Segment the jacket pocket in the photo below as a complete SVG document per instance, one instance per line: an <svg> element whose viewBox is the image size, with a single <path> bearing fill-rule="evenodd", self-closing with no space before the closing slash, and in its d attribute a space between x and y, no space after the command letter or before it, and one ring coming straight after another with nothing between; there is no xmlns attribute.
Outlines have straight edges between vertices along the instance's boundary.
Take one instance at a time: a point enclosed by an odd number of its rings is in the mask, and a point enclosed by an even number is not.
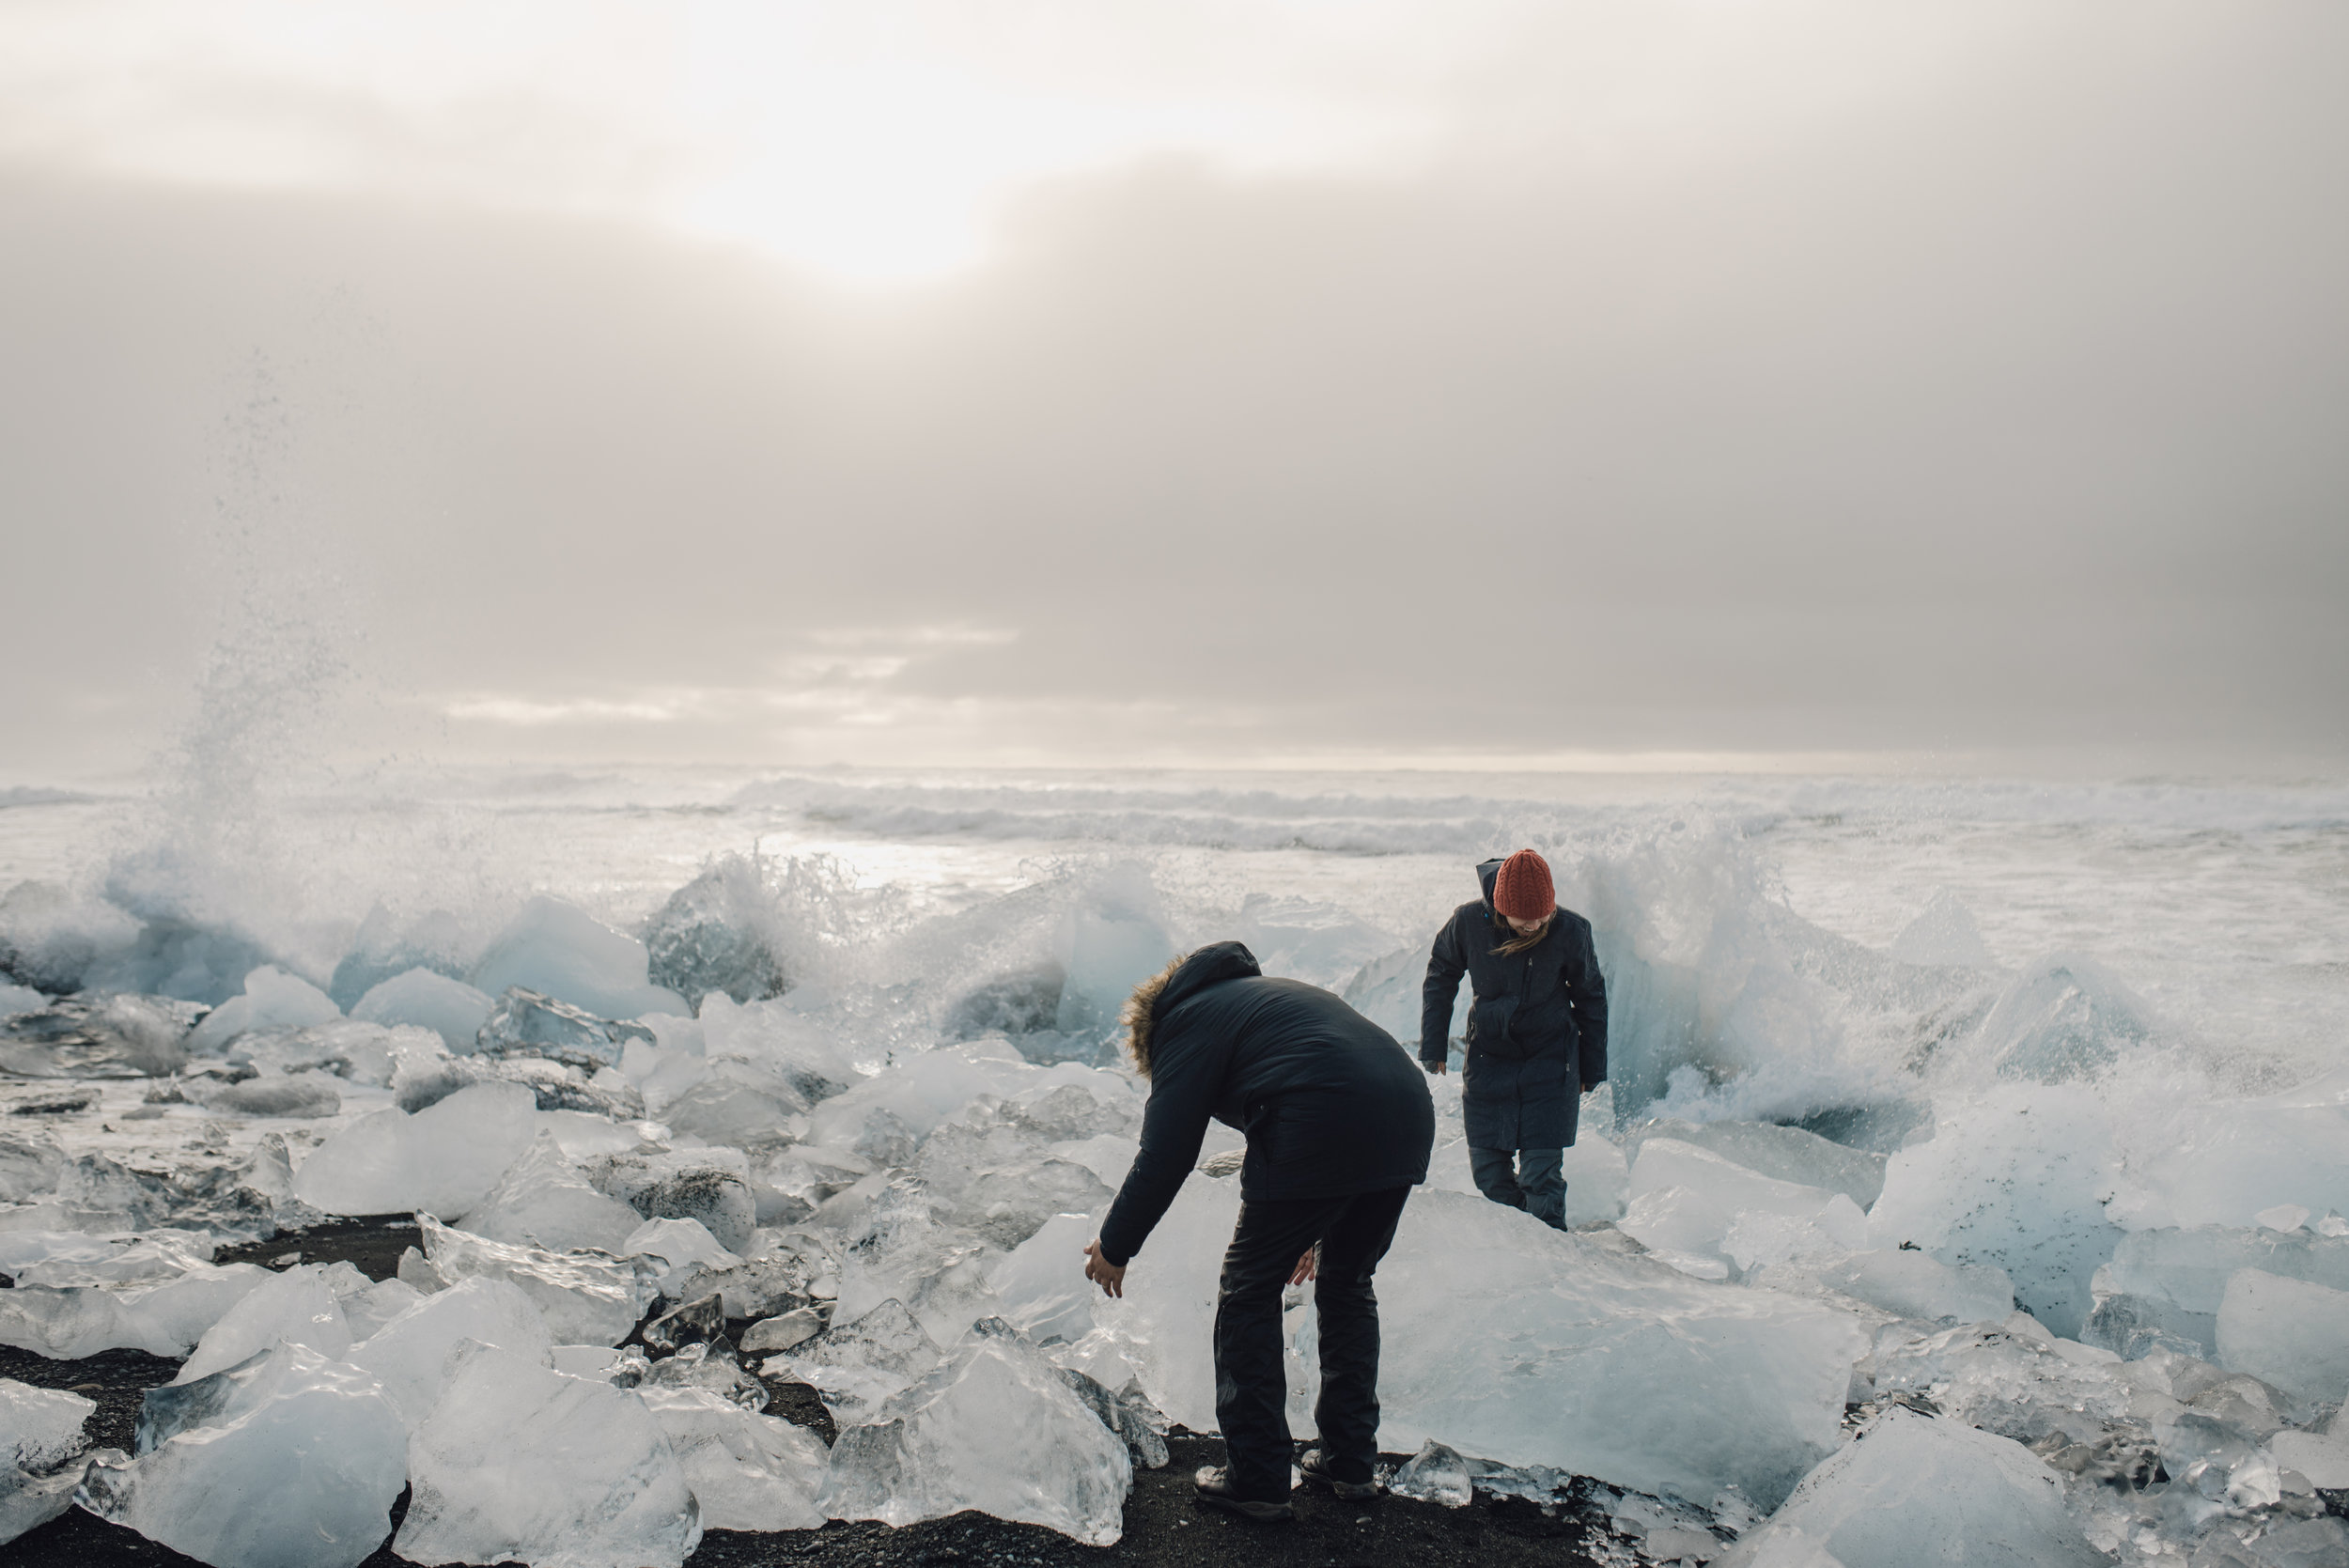
<svg viewBox="0 0 2349 1568"><path fill-rule="evenodd" d="M1470 1008L1467 1034L1468 1040L1486 1050L1503 1054L1515 1054L1509 1028L1517 1007L1517 1000L1515 996L1501 995L1477 998Z"/></svg>

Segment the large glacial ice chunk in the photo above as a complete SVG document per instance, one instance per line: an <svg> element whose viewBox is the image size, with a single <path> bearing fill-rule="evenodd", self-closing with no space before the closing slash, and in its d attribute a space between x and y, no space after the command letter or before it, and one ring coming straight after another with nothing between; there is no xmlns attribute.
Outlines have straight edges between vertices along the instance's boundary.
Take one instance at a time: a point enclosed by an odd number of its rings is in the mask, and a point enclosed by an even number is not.
<svg viewBox="0 0 2349 1568"><path fill-rule="evenodd" d="M2217 1318L2218 1361L2230 1370L2248 1373L2311 1405L2337 1405L2349 1395L2349 1292L2246 1267L2230 1278Z"/></svg>
<svg viewBox="0 0 2349 1568"><path fill-rule="evenodd" d="M1699 1124L1674 1119L1656 1119L1626 1130L1624 1141L1625 1154L1634 1159L1650 1138L1665 1138L1703 1148L1739 1166L1776 1180L1843 1192L1863 1210L1872 1205L1882 1191L1888 1157L1840 1144L1800 1128L1756 1122L1724 1121Z"/></svg>
<svg viewBox="0 0 2349 1568"><path fill-rule="evenodd" d="M1994 961L1972 912L1952 890L1945 887L1938 890L1926 907L1901 930L1888 952L1898 962L1927 967L1972 969L1987 969Z"/></svg>
<svg viewBox="0 0 2349 1568"><path fill-rule="evenodd" d="M532 1143L537 1131L535 1095L525 1086L486 1082L467 1088L412 1115L393 1109L374 1112L343 1128L309 1156L294 1174L295 1196L329 1215L366 1215L416 1210L453 1219L472 1209Z"/></svg>
<svg viewBox="0 0 2349 1568"><path fill-rule="evenodd" d="M826 1446L814 1434L789 1422L754 1412L710 1388L646 1385L638 1393L666 1435L698 1504L704 1528L763 1531L821 1528L826 1516L815 1503L830 1460Z"/></svg>
<svg viewBox="0 0 2349 1568"><path fill-rule="evenodd" d="M1829 1241L1852 1250L1866 1242L1866 1217L1851 1199L1839 1191L1774 1179L1737 1164L1708 1148L1664 1138L1650 1138L1641 1145L1629 1177L1629 1206L1619 1227L1655 1251L1702 1259L1721 1255L1729 1229L1744 1216L1770 1216L1805 1224Z"/></svg>
<svg viewBox="0 0 2349 1568"><path fill-rule="evenodd" d="M380 1545L390 1529L389 1511L407 1477L407 1432L372 1376L297 1344L282 1344L234 1377L223 1372L220 1402L195 1422L179 1427L127 1467L93 1466L83 1485L82 1499L94 1513L216 1568L353 1568Z"/></svg>
<svg viewBox="0 0 2349 1568"><path fill-rule="evenodd" d="M1127 1446L1074 1394L1051 1364L1017 1340L992 1337L970 1341L949 1360L890 1400L867 1421L841 1432L832 1449L818 1506L831 1517L879 1519L898 1526L973 1508L1003 1519L1044 1525L1088 1545L1113 1545L1122 1535L1122 1511L1132 1475Z"/></svg>
<svg viewBox="0 0 2349 1568"><path fill-rule="evenodd" d="M1092 1304L1096 1289L1082 1274L1083 1248L1098 1233L1096 1219L1088 1214L1061 1214L1047 1222L1017 1249L993 1264L987 1278L1002 1303L1002 1316L1036 1342L1081 1340L1095 1327Z"/></svg>
<svg viewBox="0 0 2349 1568"><path fill-rule="evenodd" d="M436 1405L443 1390L450 1354L466 1340L495 1345L541 1363L552 1354L552 1341L544 1318L529 1296L506 1278L476 1275L419 1300L349 1352L349 1361L377 1375L396 1410L412 1429L423 1421Z"/></svg>
<svg viewBox="0 0 2349 1568"><path fill-rule="evenodd" d="M1851 1369L1867 1343L1850 1318L1805 1298L1697 1281L1645 1258L1626 1257L1480 1198L1424 1189L1412 1195L1377 1281L1382 1327L1380 1448L1411 1452L1429 1437L1510 1466L1547 1465L1648 1492L1707 1498L1731 1483L1766 1507L1836 1446ZM1096 1303L1095 1317L1122 1339L1150 1398L1173 1420L1200 1430L1214 1426L1211 1332L1218 1273L1239 1204L1236 1182L1192 1179L1132 1266L1125 1300ZM1292 1381L1293 1423L1303 1405Z"/></svg>
<svg viewBox="0 0 2349 1568"><path fill-rule="evenodd" d="M239 1300L272 1277L268 1270L250 1263L223 1265L199 1265L157 1284L138 1286L23 1287L0 1293L0 1343L31 1350L54 1359L77 1359L107 1349L133 1348L174 1359L184 1356Z"/></svg>
<svg viewBox="0 0 2349 1568"><path fill-rule="evenodd" d="M2112 1203L2113 1217L2130 1229L2214 1225L2246 1227L2258 1224L2257 1215L2287 1203L2318 1214L2349 1212L2349 1068L2337 1070L2273 1095L2228 1101L2164 1091L2139 1100L2119 1132L2130 1157Z"/></svg>
<svg viewBox="0 0 2349 1568"><path fill-rule="evenodd" d="M1755 1281L1775 1288L1791 1280L1803 1280L1905 1317L1929 1323L1948 1321L1959 1324L2003 1321L2014 1310L2013 1286L2003 1270L1985 1265L1949 1265L1920 1250L1865 1250L1808 1259L1771 1270Z"/></svg>
<svg viewBox="0 0 2349 1568"><path fill-rule="evenodd" d="M700 1541L704 1526L683 1468L659 1422L634 1392L558 1373L517 1352L489 1345L465 1345L453 1358L445 1393L407 1446L412 1504L393 1546L399 1556L422 1564L521 1561L542 1568L678 1568Z"/></svg>
<svg viewBox="0 0 2349 1568"><path fill-rule="evenodd" d="M587 1248L625 1254L629 1236L642 1222L633 1208L595 1189L565 1156L553 1135L540 1129L532 1143L462 1220L462 1228L493 1240L539 1247L557 1251Z"/></svg>
<svg viewBox="0 0 2349 1568"><path fill-rule="evenodd" d="M2001 1085L1940 1115L1934 1138L1901 1149L1889 1161L1884 1192L1868 1215L1872 1246L1892 1250L1907 1242L1955 1266L1986 1263L2008 1273L2017 1304L2060 1336L2077 1338L2093 1305L2092 1287L2096 1269L2113 1253L2123 1233L2107 1219L2105 1203L2118 1178L2108 1111L2092 1092L2076 1085Z"/></svg>
<svg viewBox="0 0 2349 1568"><path fill-rule="evenodd" d="M96 1403L70 1392L36 1388L0 1377L0 1545L47 1522L70 1508L82 1467L75 1463L87 1446L83 1428Z"/></svg>
<svg viewBox="0 0 2349 1568"><path fill-rule="evenodd" d="M1788 1545L1815 1544L1846 1568L2099 1568L2110 1560L2092 1547L2065 1508L2058 1475L2020 1444L1962 1424L1895 1407L1806 1477L1771 1520L1718 1560L1718 1568L1761 1568L1762 1564L1817 1560L1787 1552Z"/></svg>
<svg viewBox="0 0 2349 1568"><path fill-rule="evenodd" d="M2094 1309L2083 1337L2128 1356L2159 1342L2161 1336L2186 1343L2201 1359L2217 1355L2217 1315L2232 1277L2246 1267L2349 1291L2349 1238L2255 1228L2201 1227L2132 1231L2121 1239L2110 1261L2093 1276Z"/></svg>
<svg viewBox="0 0 2349 1568"><path fill-rule="evenodd" d="M349 1015L354 1019L393 1027L407 1025L428 1029L439 1034L451 1051L463 1055L473 1050L478 1032L491 1010L493 1001L486 992L427 968L415 967L375 985L360 998Z"/></svg>
<svg viewBox="0 0 2349 1568"><path fill-rule="evenodd" d="M303 1345L331 1360L340 1359L350 1347L351 1338L345 1316L319 1265L300 1265L281 1272L244 1296L210 1327L172 1381L182 1386L237 1364L283 1342Z"/></svg>
<svg viewBox="0 0 2349 1568"><path fill-rule="evenodd" d="M739 1004L781 995L789 985L782 954L786 937L762 860L731 855L720 858L690 882L676 891L646 923L645 933L651 982L679 993L697 1010L708 995L721 993Z"/></svg>
<svg viewBox="0 0 2349 1568"><path fill-rule="evenodd" d="M37 1388L12 1379L0 1378L0 1459L36 1473L52 1470L82 1452L86 1445L83 1427L96 1408L95 1403L70 1391Z"/></svg>
<svg viewBox="0 0 2349 1568"><path fill-rule="evenodd" d="M628 1019L647 1014L691 1015L684 999L674 991L649 983L647 948L643 943L601 924L577 907L543 896L532 900L490 946L470 976L474 986L493 997L514 986L547 994L605 1018Z"/></svg>
<svg viewBox="0 0 2349 1568"><path fill-rule="evenodd" d="M2101 963L2078 955L2057 954L2042 959L2015 982L1994 1005L1977 1032L1977 1046L1999 1077L2052 1083L2092 1077L2116 1061L2123 1051L2151 1040L2154 1030L2148 1006Z"/></svg>
<svg viewBox="0 0 2349 1568"><path fill-rule="evenodd" d="M904 1304L891 1297L850 1321L838 1322L777 1360L796 1377L816 1389L836 1417L859 1419L936 1367L942 1353Z"/></svg>
<svg viewBox="0 0 2349 1568"><path fill-rule="evenodd" d="M426 1257L433 1271L448 1284L474 1278L504 1279L516 1286L535 1303L555 1343L615 1344L636 1326L655 1296L650 1281L628 1261L596 1251L556 1252L533 1247L502 1243L442 1225L421 1212L418 1216Z"/></svg>

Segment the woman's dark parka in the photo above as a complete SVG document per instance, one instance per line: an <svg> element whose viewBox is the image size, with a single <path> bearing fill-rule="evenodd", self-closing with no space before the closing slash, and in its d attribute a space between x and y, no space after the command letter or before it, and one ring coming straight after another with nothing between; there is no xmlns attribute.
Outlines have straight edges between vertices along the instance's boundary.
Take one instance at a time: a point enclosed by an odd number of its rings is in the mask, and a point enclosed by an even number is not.
<svg viewBox="0 0 2349 1568"><path fill-rule="evenodd" d="M1576 1142L1580 1093L1607 1079L1607 1000L1588 920L1560 908L1540 942L1520 954L1503 956L1497 952L1513 935L1496 914L1490 900L1501 860L1494 859L1477 866L1486 897L1459 907L1435 939L1423 986L1421 1061L1432 1069L1447 1058L1449 1028L1460 979L1469 976L1473 999L1467 1025L1468 1052L1462 1084L1466 1139L1470 1146L1496 1149L1564 1148Z"/></svg>
<svg viewBox="0 0 2349 1568"><path fill-rule="evenodd" d="M1231 940L1201 948L1179 966L1157 999L1148 1031L1149 1093L1137 1157L1099 1232L1102 1256L1121 1266L1139 1250L1195 1166L1210 1117L1247 1135L1240 1191L1245 1202L1340 1197L1422 1184L1426 1178L1434 1133L1433 1105L1423 1075L1394 1038L1329 992L1296 980L1266 978L1245 945Z"/></svg>

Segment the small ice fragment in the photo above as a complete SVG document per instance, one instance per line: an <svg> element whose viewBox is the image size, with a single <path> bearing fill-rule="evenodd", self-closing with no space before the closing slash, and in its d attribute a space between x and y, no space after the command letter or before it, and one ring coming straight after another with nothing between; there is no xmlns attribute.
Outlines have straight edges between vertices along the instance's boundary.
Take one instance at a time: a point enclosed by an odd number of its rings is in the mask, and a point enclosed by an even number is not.
<svg viewBox="0 0 2349 1568"><path fill-rule="evenodd" d="M531 1144L536 1135L536 1098L529 1088L508 1083L482 1083L465 1089L412 1115L389 1109L360 1118L330 1138L305 1159L293 1177L295 1193L303 1201L329 1214L360 1215L422 1210L438 1218L458 1219L474 1207Z"/></svg>
<svg viewBox="0 0 2349 1568"><path fill-rule="evenodd" d="M941 1354L904 1304L890 1297L849 1323L836 1323L781 1359L793 1374L817 1389L835 1416L860 1416L937 1366Z"/></svg>
<svg viewBox="0 0 2349 1568"><path fill-rule="evenodd" d="M713 1294L680 1305L645 1323L641 1333L644 1343L655 1353L671 1353L689 1343L708 1343L723 1337L725 1323L720 1296Z"/></svg>
<svg viewBox="0 0 2349 1568"><path fill-rule="evenodd" d="M477 1032L475 1049L484 1055L521 1058L537 1058L591 1072L621 1063L627 1040L650 1038L651 1032L639 1023L617 1021L530 988L515 986L498 997Z"/></svg>
<svg viewBox="0 0 2349 1568"><path fill-rule="evenodd" d="M756 1322L742 1334L739 1348L745 1355L789 1351L822 1332L827 1321L825 1314L812 1306Z"/></svg>
<svg viewBox="0 0 2349 1568"><path fill-rule="evenodd" d="M1473 1481L1466 1461L1455 1451L1430 1437L1415 1455L1399 1467L1389 1483L1389 1490L1395 1495L1454 1508L1468 1507L1473 1500Z"/></svg>
<svg viewBox="0 0 2349 1568"><path fill-rule="evenodd" d="M739 1256L722 1246L700 1220L690 1219L660 1218L637 1222L614 1250L621 1255L652 1258L666 1265L664 1272L678 1271L696 1264L716 1269L729 1269L743 1262Z"/></svg>
<svg viewBox="0 0 2349 1568"><path fill-rule="evenodd" d="M2310 1210L2302 1204L2281 1203L2258 1212L2252 1217L2257 1224L2268 1230L2285 1233L2295 1232L2305 1227L2310 1216Z"/></svg>
<svg viewBox="0 0 2349 1568"><path fill-rule="evenodd" d="M542 1247L555 1251L592 1248L623 1254L631 1250L626 1244L642 1222L630 1206L595 1189L574 1167L550 1131L540 1129L529 1146L461 1220L462 1229L496 1241Z"/></svg>
<svg viewBox="0 0 2349 1568"><path fill-rule="evenodd" d="M474 1277L504 1278L518 1286L537 1306L553 1338L561 1343L617 1343L635 1327L654 1295L630 1263L593 1251L557 1253L536 1248L498 1243L442 1225L421 1213L418 1217L429 1267L449 1283Z"/></svg>
<svg viewBox="0 0 2349 1568"><path fill-rule="evenodd" d="M756 1229L756 1202L750 1189L748 1161L739 1149L722 1147L682 1150L663 1154L614 1156L583 1163L583 1173L597 1189L625 1203L644 1218L697 1219L720 1246L739 1256L748 1251Z"/></svg>

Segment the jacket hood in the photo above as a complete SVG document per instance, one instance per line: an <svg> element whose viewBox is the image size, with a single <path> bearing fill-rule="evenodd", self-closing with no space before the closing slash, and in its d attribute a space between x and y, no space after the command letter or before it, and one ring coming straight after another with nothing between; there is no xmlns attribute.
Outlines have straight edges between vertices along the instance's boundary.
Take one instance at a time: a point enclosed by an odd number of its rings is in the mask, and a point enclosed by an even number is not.
<svg viewBox="0 0 2349 1568"><path fill-rule="evenodd" d="M1257 977L1261 974L1260 965L1244 943L1228 939L1196 949L1174 969L1152 1009L1154 1019L1214 985L1236 979Z"/></svg>
<svg viewBox="0 0 2349 1568"><path fill-rule="evenodd" d="M1495 857L1478 864L1475 869L1482 888L1483 899L1487 915L1495 915L1493 901L1498 876L1506 857Z"/></svg>

